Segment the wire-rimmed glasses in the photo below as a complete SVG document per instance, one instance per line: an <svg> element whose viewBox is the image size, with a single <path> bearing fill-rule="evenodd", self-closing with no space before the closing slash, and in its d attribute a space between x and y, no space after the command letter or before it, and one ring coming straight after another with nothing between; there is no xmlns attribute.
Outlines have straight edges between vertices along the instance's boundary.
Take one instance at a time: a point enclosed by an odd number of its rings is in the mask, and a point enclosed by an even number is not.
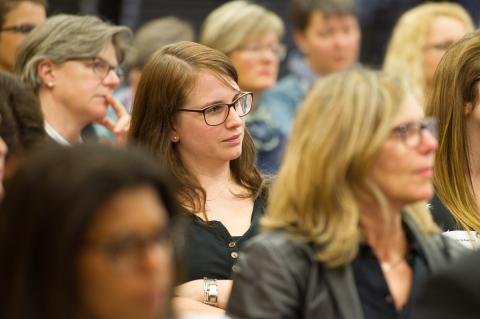
<svg viewBox="0 0 480 319"><path fill-rule="evenodd" d="M393 128L392 132L398 135L403 142L409 147L414 148L418 147L422 143L423 139L423 131L427 130L436 140L438 135L438 120L434 117L426 117L420 122L413 122L404 124Z"/></svg>

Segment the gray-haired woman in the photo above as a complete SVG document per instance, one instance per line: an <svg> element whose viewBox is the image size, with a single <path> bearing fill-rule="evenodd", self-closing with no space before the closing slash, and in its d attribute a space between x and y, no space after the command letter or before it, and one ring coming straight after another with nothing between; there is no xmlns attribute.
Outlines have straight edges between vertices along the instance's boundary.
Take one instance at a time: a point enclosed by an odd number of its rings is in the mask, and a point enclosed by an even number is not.
<svg viewBox="0 0 480 319"><path fill-rule="evenodd" d="M98 122L104 125L114 133L121 140L128 130L130 118L124 109L111 95L113 91L120 83L120 77L118 65L124 58L126 38L130 36L130 30L125 27L111 25L92 16L58 15L48 19L28 35L19 50L16 67L16 72L26 84L32 88L39 99L45 120L45 129L51 138L61 144L74 144L82 141L81 135L82 129L92 122ZM106 118L107 109L110 104L118 115L118 121L114 123Z"/></svg>

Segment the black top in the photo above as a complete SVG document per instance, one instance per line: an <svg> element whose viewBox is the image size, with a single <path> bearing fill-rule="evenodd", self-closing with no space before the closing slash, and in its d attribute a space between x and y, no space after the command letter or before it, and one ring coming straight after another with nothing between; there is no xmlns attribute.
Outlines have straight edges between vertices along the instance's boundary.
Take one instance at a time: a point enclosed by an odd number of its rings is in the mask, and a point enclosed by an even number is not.
<svg viewBox="0 0 480 319"><path fill-rule="evenodd" d="M360 245L359 252L352 265L355 283L365 319L390 319L411 318L412 303L420 287L428 277L430 272L428 267L426 258L422 251L418 242L408 228L404 227L407 236L408 248L406 259L413 271L413 277L412 286L408 300L403 309L397 311L391 294L378 260L370 246L367 244Z"/></svg>
<svg viewBox="0 0 480 319"><path fill-rule="evenodd" d="M435 193L429 204L430 211L432 212L432 216L434 220L440 227L444 231L463 230L462 227L458 225L450 211L446 208Z"/></svg>
<svg viewBox="0 0 480 319"><path fill-rule="evenodd" d="M198 217L189 213L191 220L188 226L187 232L186 255L184 260L185 266L186 281L201 279L205 277L215 279L231 279L232 269L235 269L239 250L246 241L256 235L259 229L259 219L263 215L265 207L265 198L261 196L255 200L249 229L241 237L232 237L228 231L222 223L218 221L210 221L206 223Z"/></svg>

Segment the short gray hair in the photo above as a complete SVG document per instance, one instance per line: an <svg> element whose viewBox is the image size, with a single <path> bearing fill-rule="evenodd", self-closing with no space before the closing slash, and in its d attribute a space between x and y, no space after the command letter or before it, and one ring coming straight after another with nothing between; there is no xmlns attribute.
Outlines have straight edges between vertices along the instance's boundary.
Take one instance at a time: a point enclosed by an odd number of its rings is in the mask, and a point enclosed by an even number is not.
<svg viewBox="0 0 480 319"><path fill-rule="evenodd" d="M200 43L228 54L242 45L248 35L258 33L273 31L279 38L283 36L284 30L284 25L280 17L273 12L259 5L246 1L238 0L225 3L210 13L204 22L200 38Z"/></svg>
<svg viewBox="0 0 480 319"><path fill-rule="evenodd" d="M38 66L41 61L48 60L56 64L60 64L72 58L86 58L96 56L107 44L111 40L115 50L119 64L124 59L127 41L131 36L131 32L129 28L122 26L115 26L101 20L94 16L81 16L60 14L49 18L43 23L36 27L25 39L19 49L15 68L16 72L25 84L30 87L37 93L42 83L38 73Z"/></svg>

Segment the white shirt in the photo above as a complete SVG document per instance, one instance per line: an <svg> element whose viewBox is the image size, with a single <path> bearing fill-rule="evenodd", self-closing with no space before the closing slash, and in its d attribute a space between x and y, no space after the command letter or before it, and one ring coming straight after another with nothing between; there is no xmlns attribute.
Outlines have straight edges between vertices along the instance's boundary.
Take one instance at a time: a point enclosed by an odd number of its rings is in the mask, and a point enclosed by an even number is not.
<svg viewBox="0 0 480 319"><path fill-rule="evenodd" d="M49 124L49 123L45 121L44 123L44 127L46 131L47 134L54 140L61 145L67 146L71 146L72 144L68 141L50 125ZM82 143L83 141L81 137L79 139L79 143Z"/></svg>

